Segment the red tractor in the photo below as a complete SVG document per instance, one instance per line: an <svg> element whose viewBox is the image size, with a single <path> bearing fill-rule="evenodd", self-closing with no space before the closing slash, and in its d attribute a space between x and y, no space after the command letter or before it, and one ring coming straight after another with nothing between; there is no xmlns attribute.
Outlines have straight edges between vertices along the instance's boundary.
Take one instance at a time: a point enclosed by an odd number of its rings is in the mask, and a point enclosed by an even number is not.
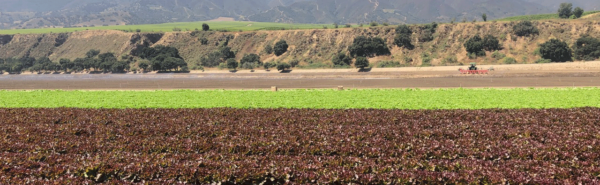
<svg viewBox="0 0 600 185"><path fill-rule="evenodd" d="M490 70L481 70L477 68L479 67L476 67L476 63L471 63L469 68L467 69L469 70L465 70L461 68L459 70L461 74L488 74Z"/></svg>

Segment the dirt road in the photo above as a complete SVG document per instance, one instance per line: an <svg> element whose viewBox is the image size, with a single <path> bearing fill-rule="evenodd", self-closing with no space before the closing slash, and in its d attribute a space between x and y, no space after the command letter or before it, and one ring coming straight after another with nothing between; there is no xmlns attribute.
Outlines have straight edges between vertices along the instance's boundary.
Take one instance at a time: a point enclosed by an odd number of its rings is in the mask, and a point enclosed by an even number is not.
<svg viewBox="0 0 600 185"><path fill-rule="evenodd" d="M54 74L37 75L32 74L10 75L4 74L0 76L0 89L12 90L19 89L111 90L142 90L165 89L267 89L274 85L280 88L336 88L341 85L347 88L450 88L523 87L600 87L600 62L577 62L575 63L507 65L498 66L488 75L460 75L457 70L459 66L419 68L408 68L374 69L370 72L356 72L350 69L295 70L289 73L284 73L259 71L252 73L248 71L241 71L237 73L230 73L223 71L194 72L185 74ZM481 66L481 68L487 69L493 66Z"/></svg>
<svg viewBox="0 0 600 185"><path fill-rule="evenodd" d="M471 88L494 87L552 87L595 86L600 87L600 73L585 72L573 73L551 73L531 75L512 74L470 75L452 75L436 77L411 77L411 73L391 72L376 72L356 74L338 73L318 75L319 73L304 74L300 73L259 75L241 74L212 74L208 75L186 74L158 74L132 75L126 74L118 75L0 75L0 89L58 89L73 90L78 89L101 90L112 90L116 89L129 90L176 89L265 89L275 86L282 88L334 88L341 86L348 88L456 88L460 87ZM440 74L430 74L434 76Z"/></svg>

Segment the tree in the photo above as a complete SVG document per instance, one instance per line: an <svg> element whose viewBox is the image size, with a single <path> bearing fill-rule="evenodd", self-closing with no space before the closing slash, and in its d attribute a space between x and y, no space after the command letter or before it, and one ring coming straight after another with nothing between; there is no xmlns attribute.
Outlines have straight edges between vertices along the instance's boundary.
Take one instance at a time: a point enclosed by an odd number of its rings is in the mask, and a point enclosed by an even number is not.
<svg viewBox="0 0 600 185"><path fill-rule="evenodd" d="M483 49L487 51L491 51L502 50L502 49L499 43L499 40L495 37L491 35L486 35L483 39L482 43Z"/></svg>
<svg viewBox="0 0 600 185"><path fill-rule="evenodd" d="M368 59L365 57L358 57L356 58L355 67L360 69L361 69L361 70L369 66L370 65Z"/></svg>
<svg viewBox="0 0 600 185"><path fill-rule="evenodd" d="M403 47L408 49L410 50L414 49L414 47L411 42L412 30L406 25L401 25L396 28L396 35L394 39L394 44L395 44L399 47Z"/></svg>
<svg viewBox="0 0 600 185"><path fill-rule="evenodd" d="M485 56L484 48L483 43L483 39L478 35L474 35L476 36L472 37L464 43L464 46L468 54L475 54L478 56Z"/></svg>
<svg viewBox="0 0 600 185"><path fill-rule="evenodd" d="M150 65L148 61L144 60L143 60L139 62L138 65L139 68L144 70L144 72L148 72L146 71L149 69Z"/></svg>
<svg viewBox="0 0 600 185"><path fill-rule="evenodd" d="M284 40L280 40L280 41L276 43L273 49L274 49L274 52L276 56L280 56L286 52L287 52L288 48L288 45L286 41Z"/></svg>
<svg viewBox="0 0 600 185"><path fill-rule="evenodd" d="M282 72L291 68L291 65L285 62L283 62L278 64L277 65L277 69L278 71L282 71Z"/></svg>
<svg viewBox="0 0 600 185"><path fill-rule="evenodd" d="M339 26L337 23L332 24L334 25L334 29L335 27L336 29L340 27Z"/></svg>
<svg viewBox="0 0 600 185"><path fill-rule="evenodd" d="M384 39L378 37L372 38L368 38L364 36L359 36L354 39L353 43L348 49L352 57L360 56L363 57L387 55L391 54Z"/></svg>
<svg viewBox="0 0 600 185"><path fill-rule="evenodd" d="M484 12L484 14L482 14L482 18L484 22L487 22L487 16Z"/></svg>
<svg viewBox="0 0 600 185"><path fill-rule="evenodd" d="M265 45L264 49L265 53L269 54L269 55L273 53L273 48L270 44L266 44L268 45Z"/></svg>
<svg viewBox="0 0 600 185"><path fill-rule="evenodd" d="M208 24L204 23L202 25L202 30L205 31L209 31L210 28Z"/></svg>
<svg viewBox="0 0 600 185"><path fill-rule="evenodd" d="M575 18L579 18L583 15L584 11L582 8L578 7L576 7L573 12L573 16L574 14Z"/></svg>
<svg viewBox="0 0 600 185"><path fill-rule="evenodd" d="M570 18L573 13L572 12L572 3L561 3L559 9L558 8L558 13L559 17L565 19Z"/></svg>
<svg viewBox="0 0 600 185"><path fill-rule="evenodd" d="M59 64L60 64L62 69L63 69L65 73L69 70L67 69L72 69L73 67L73 62L72 64L71 60L62 58L62 59L59 60Z"/></svg>
<svg viewBox="0 0 600 185"><path fill-rule="evenodd" d="M86 57L89 58L93 58L99 54L100 54L100 50L96 50L92 49L90 50L86 53Z"/></svg>
<svg viewBox="0 0 600 185"><path fill-rule="evenodd" d="M374 21L373 20L370 24L371 27L375 27L379 26L379 23L378 23Z"/></svg>
<svg viewBox="0 0 600 185"><path fill-rule="evenodd" d="M513 31L517 36L526 37L531 35L535 35L539 34L539 30L535 27L531 21L529 21L525 20L527 21L522 21L513 26Z"/></svg>
<svg viewBox="0 0 600 185"><path fill-rule="evenodd" d="M127 69L129 65L128 65L127 61L118 61L114 63L113 64L110 69L113 72L123 72Z"/></svg>
<svg viewBox="0 0 600 185"><path fill-rule="evenodd" d="M573 46L574 54L574 58L578 60L582 60L591 61L600 58L600 40L596 38L594 38L588 35L583 35L583 36L579 38Z"/></svg>
<svg viewBox="0 0 600 185"><path fill-rule="evenodd" d="M221 47L219 50L219 52L224 61L226 61L226 60L231 58L235 58L235 54L231 49L230 47Z"/></svg>
<svg viewBox="0 0 600 185"><path fill-rule="evenodd" d="M86 70L85 65L85 59L81 58L75 58L77 59L73 60L73 69L71 69L72 71L77 72L83 71L85 68Z"/></svg>
<svg viewBox="0 0 600 185"><path fill-rule="evenodd" d="M233 71L235 71L236 70L238 66L238 62L235 59L231 58L227 60L227 68Z"/></svg>
<svg viewBox="0 0 600 185"><path fill-rule="evenodd" d="M248 67L252 66L252 67L256 65L262 65L262 61L261 63L260 58L257 54L246 54L240 61L240 63L243 68L247 68L249 69Z"/></svg>
<svg viewBox="0 0 600 185"><path fill-rule="evenodd" d="M541 44L539 49L541 54L542 58L552 60L550 61L557 62L561 62L572 61L572 57L571 50L566 42L558 40L559 39L551 39L545 43Z"/></svg>
<svg viewBox="0 0 600 185"><path fill-rule="evenodd" d="M352 64L352 59L350 57L343 53L338 53L332 60L332 64L333 62L334 66L348 66Z"/></svg>

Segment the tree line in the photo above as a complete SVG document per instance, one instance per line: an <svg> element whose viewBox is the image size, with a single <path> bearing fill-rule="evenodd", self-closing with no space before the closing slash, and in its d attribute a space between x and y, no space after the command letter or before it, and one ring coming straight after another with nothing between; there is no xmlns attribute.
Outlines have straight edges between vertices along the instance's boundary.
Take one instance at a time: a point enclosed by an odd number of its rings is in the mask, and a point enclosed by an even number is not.
<svg viewBox="0 0 600 185"><path fill-rule="evenodd" d="M136 53L133 55L125 55L120 58L109 52L103 53L99 50L89 50L83 58L77 58L73 60L63 58L57 61L53 61L46 57L35 58L31 57L15 58L0 59L0 72L19 73L27 71L40 73L53 72L63 72L68 73L75 72L75 73L87 71L87 72L120 73L137 70L136 68L142 69L147 72L150 71L187 71L187 64L181 56L176 48L164 46L151 47L143 48L140 53ZM132 66L134 66L137 62L137 67L132 70ZM143 59L138 61L135 57Z"/></svg>

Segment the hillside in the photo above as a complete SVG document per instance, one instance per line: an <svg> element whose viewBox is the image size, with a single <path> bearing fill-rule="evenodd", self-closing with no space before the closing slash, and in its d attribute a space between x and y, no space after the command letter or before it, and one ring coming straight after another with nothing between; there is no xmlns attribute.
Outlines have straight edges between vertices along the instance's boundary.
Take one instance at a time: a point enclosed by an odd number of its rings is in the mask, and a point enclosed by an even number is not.
<svg viewBox="0 0 600 185"><path fill-rule="evenodd" d="M515 37L512 33L512 26L517 22L501 22L446 24L440 24L432 42L418 42L418 37L422 34L418 31L412 36L413 44L417 47L413 50L400 49L392 44L395 33L395 27L377 27L301 30L232 32L193 32L141 33L129 33L118 31L102 30L68 33L4 35L0 37L0 58L29 56L34 57L48 56L53 60L64 58L72 59L84 56L89 49L98 49L104 52L113 52L119 56L127 54L139 44L146 43L153 45L166 45L178 48L181 54L192 67L198 65L200 58L210 53L218 50L218 46L229 40L227 45L237 52L237 60L241 59L246 54L255 53L260 54L263 61L288 61L294 59L300 60L300 66L306 68L331 67L331 59L337 52L345 52L355 37L360 36L381 37L386 39L392 55L371 58L372 64L381 61L398 61L406 66L421 66L423 57L432 58L431 65L456 65L460 63L467 64L471 62L477 62L481 64L500 64L501 62L491 57L491 53L487 52L487 57L480 57L476 59L468 59L463 45L466 40L476 34L490 34L499 38L504 49L499 52L509 57L515 58L518 63L532 63L540 57L534 54L538 45L552 38L557 38L572 44L581 34L588 34L595 37L600 37L600 23L597 14L587 19L572 21L551 20L533 23L540 29L540 35L532 37ZM280 57L263 53L265 44L273 44L281 39L286 40L290 46L289 51ZM444 58L455 56L459 61L455 64L443 64ZM208 45L202 45L199 41L202 37L209 40ZM418 25L414 25L412 30L418 30Z"/></svg>
<svg viewBox="0 0 600 185"><path fill-rule="evenodd" d="M481 14L486 13L490 19L495 19L513 16L556 12L556 7L563 1L521 0L504 0L500 1L480 0L422 0L418 1L410 0L254 0L177 0L173 1L153 0L61 0L52 1L32 0L5 0L0 7L0 29L14 29L60 27L78 27L153 24L162 23L203 21L213 20L224 17L240 21L326 24L367 23L373 21L393 23L412 23L449 22L453 19L459 20L466 19L470 21L474 19L481 20ZM574 6L581 6L587 11L597 10L600 6L600 1L590 0L573 0Z"/></svg>

